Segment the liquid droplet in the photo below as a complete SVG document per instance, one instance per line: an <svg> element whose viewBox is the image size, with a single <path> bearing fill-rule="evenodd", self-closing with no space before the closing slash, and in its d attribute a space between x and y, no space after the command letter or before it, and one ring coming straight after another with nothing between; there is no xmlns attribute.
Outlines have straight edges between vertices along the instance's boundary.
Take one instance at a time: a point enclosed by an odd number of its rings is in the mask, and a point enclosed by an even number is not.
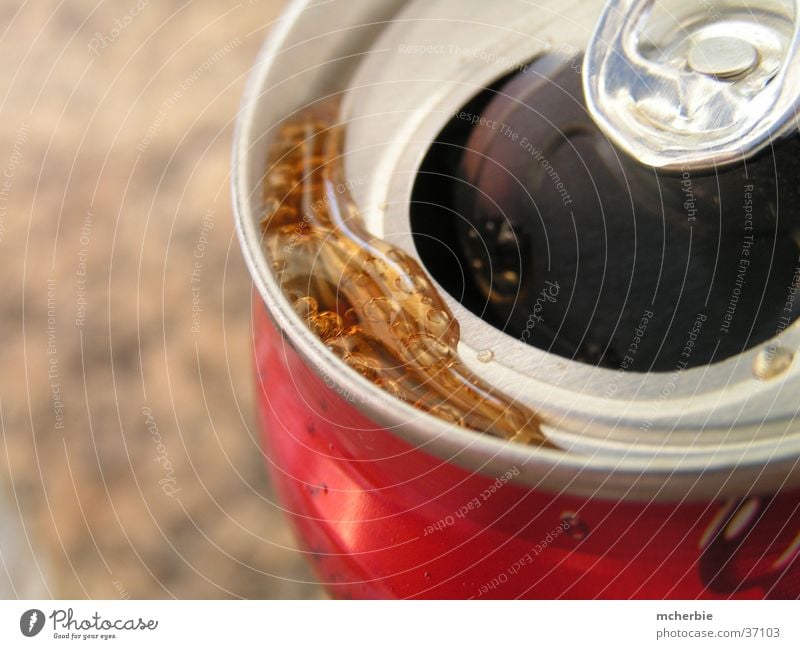
<svg viewBox="0 0 800 649"><path fill-rule="evenodd" d="M482 363L487 363L491 362L494 358L494 352L490 349L485 349L478 352L477 357L478 361Z"/></svg>
<svg viewBox="0 0 800 649"><path fill-rule="evenodd" d="M393 299L382 297L375 297L368 301L364 306L364 315L369 322L387 324L392 323L400 313L400 306Z"/></svg>
<svg viewBox="0 0 800 649"><path fill-rule="evenodd" d="M368 274L361 272L356 272L352 277L353 283L357 286L363 288L369 285L372 281Z"/></svg>
<svg viewBox="0 0 800 649"><path fill-rule="evenodd" d="M318 302L312 297L303 297L295 301L294 306L295 312L301 317L305 319L310 319L315 317L318 312Z"/></svg>
<svg viewBox="0 0 800 649"><path fill-rule="evenodd" d="M407 349L413 360L423 368L427 368L440 367L450 361L453 355L453 350L447 345L433 336L426 334L416 334L409 337L406 343Z"/></svg>
<svg viewBox="0 0 800 649"><path fill-rule="evenodd" d="M566 511L561 514L561 522L567 535L574 540L579 541L584 539L589 533L589 529L585 522L580 517L576 512Z"/></svg>
<svg viewBox="0 0 800 649"><path fill-rule="evenodd" d="M359 323L358 313L354 309L348 309L345 313L343 320L343 327L350 329L357 327Z"/></svg>
<svg viewBox="0 0 800 649"><path fill-rule="evenodd" d="M413 295L424 291L427 287L427 282L421 277L409 275L400 275L395 281L395 287L402 293L409 295Z"/></svg>
<svg viewBox="0 0 800 649"><path fill-rule="evenodd" d="M760 351L754 360L753 371L757 378L763 381L774 379L780 376L789 370L794 361L794 352L783 347L771 346Z"/></svg>
<svg viewBox="0 0 800 649"><path fill-rule="evenodd" d="M330 311L326 311L315 316L311 316L308 321L311 327L320 339L327 343L332 338L338 337L342 333L343 327L343 323L341 317L335 313Z"/></svg>
<svg viewBox="0 0 800 649"><path fill-rule="evenodd" d="M376 257L369 257L363 261L363 266L364 272L374 276L382 276L386 272L387 268L384 261Z"/></svg>
<svg viewBox="0 0 800 649"><path fill-rule="evenodd" d="M399 340L405 341L412 336L416 335L418 331L412 324L403 319L397 319L392 326L392 330Z"/></svg>
<svg viewBox="0 0 800 649"><path fill-rule="evenodd" d="M450 318L448 314L442 310L438 309L430 309L427 314L427 319L428 323L434 326L437 331L447 327L450 323Z"/></svg>
<svg viewBox="0 0 800 649"><path fill-rule="evenodd" d="M344 356L344 359L347 364L361 374L371 379L374 379L382 367L377 360L366 355L358 353L349 353Z"/></svg>
<svg viewBox="0 0 800 649"><path fill-rule="evenodd" d="M392 379L381 379L376 382L378 386L394 397L405 400L405 394L401 385L396 381Z"/></svg>
<svg viewBox="0 0 800 649"><path fill-rule="evenodd" d="M461 414L457 408L447 404L443 404L432 409L431 409L430 413L448 422L455 423L459 423L463 420Z"/></svg>

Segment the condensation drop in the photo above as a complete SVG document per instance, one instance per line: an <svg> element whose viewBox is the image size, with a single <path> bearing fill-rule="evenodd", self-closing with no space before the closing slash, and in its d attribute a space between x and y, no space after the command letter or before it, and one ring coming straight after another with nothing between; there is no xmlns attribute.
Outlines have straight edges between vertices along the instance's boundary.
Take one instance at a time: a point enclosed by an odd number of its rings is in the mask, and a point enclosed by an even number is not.
<svg viewBox="0 0 800 649"><path fill-rule="evenodd" d="M589 533L589 529L585 522L580 517L576 512L566 511L561 513L561 522L567 535L574 540L583 540Z"/></svg>

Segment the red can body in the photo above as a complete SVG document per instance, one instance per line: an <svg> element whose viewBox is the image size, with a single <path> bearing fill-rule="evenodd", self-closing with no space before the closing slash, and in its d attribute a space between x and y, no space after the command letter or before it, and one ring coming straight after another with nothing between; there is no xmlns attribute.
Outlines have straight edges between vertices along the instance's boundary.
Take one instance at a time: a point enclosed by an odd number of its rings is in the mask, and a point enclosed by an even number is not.
<svg viewBox="0 0 800 649"><path fill-rule="evenodd" d="M254 323L259 416L270 472L285 507L319 577L335 596L358 598L627 598L658 599L800 597L800 495L758 496L728 502L657 504L606 501L551 494L514 484L515 466L498 480L470 472L415 448L388 430L370 421L347 396L328 386L278 331L256 296Z"/></svg>

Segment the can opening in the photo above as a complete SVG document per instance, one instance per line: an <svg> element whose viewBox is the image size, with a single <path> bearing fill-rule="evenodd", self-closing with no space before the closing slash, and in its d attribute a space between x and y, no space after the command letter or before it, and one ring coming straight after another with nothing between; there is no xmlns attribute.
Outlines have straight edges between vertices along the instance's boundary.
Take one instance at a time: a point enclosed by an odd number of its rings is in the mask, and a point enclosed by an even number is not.
<svg viewBox="0 0 800 649"><path fill-rule="evenodd" d="M778 335L800 316L800 237L795 213L800 205L800 158L797 137L775 146L759 158L715 174L659 173L624 156L602 135L586 111L581 84L580 59L546 55L484 91L454 115L428 151L415 183L410 217L418 252L429 273L453 296L488 323L533 346L588 364L644 372L665 372L701 366L731 358Z"/></svg>

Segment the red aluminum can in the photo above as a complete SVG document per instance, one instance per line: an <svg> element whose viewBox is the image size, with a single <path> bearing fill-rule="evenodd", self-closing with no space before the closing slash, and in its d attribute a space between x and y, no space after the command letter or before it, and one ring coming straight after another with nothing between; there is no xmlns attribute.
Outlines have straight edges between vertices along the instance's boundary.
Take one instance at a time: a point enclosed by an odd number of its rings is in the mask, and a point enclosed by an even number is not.
<svg viewBox="0 0 800 649"><path fill-rule="evenodd" d="M586 229L577 177L552 177L569 166L560 147L545 146L552 123L562 117L581 127L556 129L596 170L642 180L625 194L634 202L653 187L649 173L621 154L609 168L606 145L584 144L593 126L590 110L570 108L581 89L579 59L603 14L603 2L544 3L537 13L526 3L510 1L482 8L451 2L324 3L293 2L265 46L242 107L235 144L233 185L239 235L255 284L253 327L259 419L269 471L299 538L322 582L339 598L796 598L800 596L800 476L794 352L800 335L792 320L768 337L773 321L748 317L751 338L729 343L737 329L727 284L705 310L666 311L655 301L613 312L623 324L601 340L608 350L624 339L618 359L587 345L567 348L569 326L587 312L561 304L565 276L537 271L526 285L527 256L508 266L492 191L507 197L516 190L477 158L507 163L513 178L527 177L517 164L520 154L540 171L533 183L547 219L561 210ZM405 269L423 269L431 290L423 300L446 323L438 331L460 358L441 373L414 374L422 354L405 357L412 369L390 382L388 365L367 364L362 346L343 349L346 327L372 342L361 327L370 312L352 301L345 260L329 312L322 313L324 262L341 231L354 259L368 246ZM680 242L683 233L734 241L732 259L741 253L741 233L694 227L708 189L708 174L687 169L652 173ZM442 241L468 261L481 258L468 229L475 226L499 275L485 275L486 263L472 264L471 291L484 296L494 315L473 308L453 289L418 234ZM417 211L426 198L419 178L436 176L449 163L446 175L482 194L454 192L453 204L468 227L424 232L436 214ZM424 383L455 376L494 410L430 404ZM761 293L784 309L798 286L791 263L777 281L767 278ZM535 228L515 214L507 218L516 248L542 241ZM280 276L310 248L318 263L290 286ZM733 333L715 347L724 357L705 354L710 321ZM408 310L398 290L391 299L374 293L368 304L392 305L393 322ZM720 192L738 192L742 180L735 171L714 177ZM785 240L779 216L771 240L756 227L757 247ZM770 200L757 177L744 183L755 202ZM288 159L306 171L296 183L286 183ZM483 413L503 411L503 422L481 428ZM331 157L321 152L320 132L339 146ZM436 154L437 145L467 150L462 158ZM615 303L599 288L593 313ZM351 209L365 230L346 219L329 213ZM535 108L536 120L509 108L517 104ZM734 283L742 310L748 305L746 290ZM687 326L675 336L668 332L670 319ZM335 161L340 175L315 174ZM558 315L560 328L539 326ZM557 248L560 236L555 225L548 230Z"/></svg>
<svg viewBox="0 0 800 649"><path fill-rule="evenodd" d="M724 598L797 597L800 587L798 567L798 494L705 503L639 503L555 494L511 484L503 475L494 479L441 460L407 443L369 418L332 388L283 340L258 300L254 306L260 417L272 478L316 571L336 596L358 598L420 597L439 598Z"/></svg>

